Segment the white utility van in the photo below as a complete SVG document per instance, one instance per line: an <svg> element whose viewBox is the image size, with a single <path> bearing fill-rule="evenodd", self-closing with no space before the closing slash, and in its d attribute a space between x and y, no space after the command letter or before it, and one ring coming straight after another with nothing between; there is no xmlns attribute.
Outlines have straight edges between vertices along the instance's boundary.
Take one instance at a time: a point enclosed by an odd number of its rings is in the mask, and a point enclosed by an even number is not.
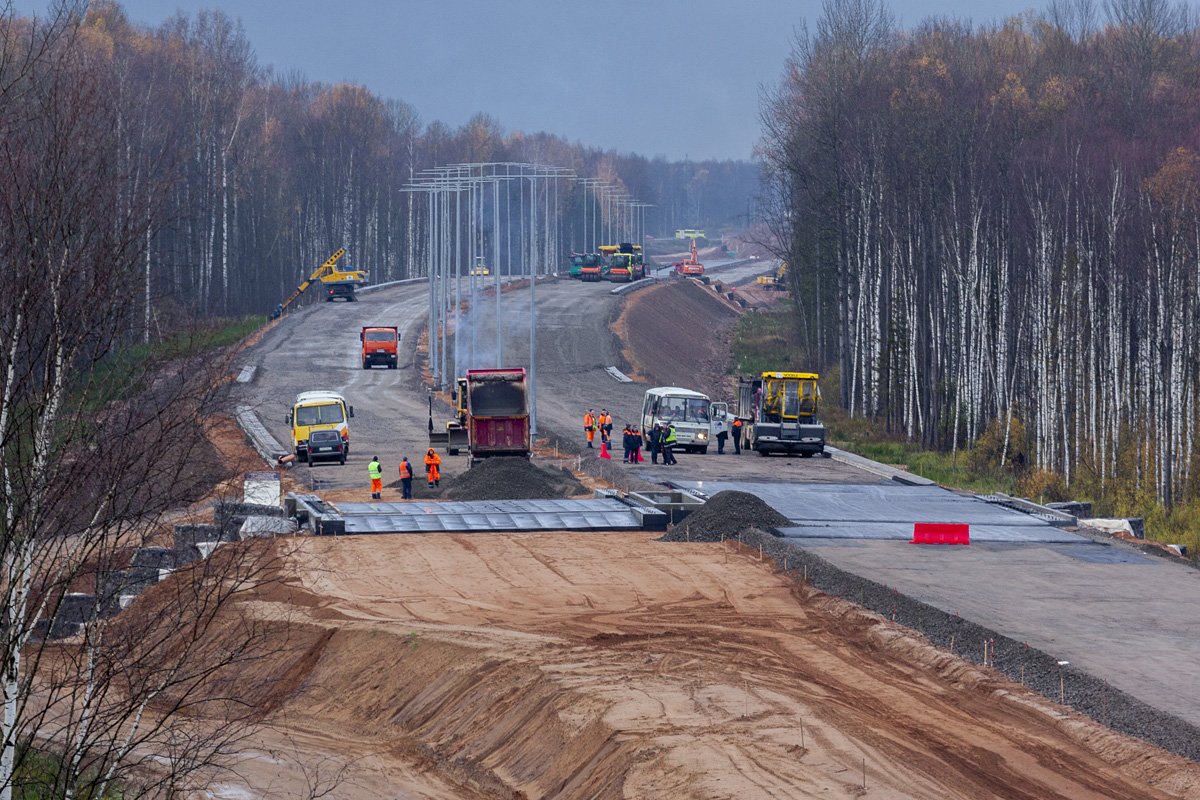
<svg viewBox="0 0 1200 800"><path fill-rule="evenodd" d="M641 428L644 440L652 427L661 423L674 424L676 436L676 448L690 452L706 453L710 443L727 416L727 403L711 403L708 395L681 387L656 387L646 391L642 413ZM714 420L718 426L714 429Z"/></svg>

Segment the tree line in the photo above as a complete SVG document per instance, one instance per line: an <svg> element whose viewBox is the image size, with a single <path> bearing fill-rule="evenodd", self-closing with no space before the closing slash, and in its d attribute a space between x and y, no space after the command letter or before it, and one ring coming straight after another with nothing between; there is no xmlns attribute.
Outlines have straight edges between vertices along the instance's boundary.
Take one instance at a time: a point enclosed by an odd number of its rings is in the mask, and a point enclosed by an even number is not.
<svg viewBox="0 0 1200 800"><path fill-rule="evenodd" d="M1197 497L1197 397L1200 360L1200 148L1200 43L1196 20L1187 7L1160 0L1069 0L989 27L938 18L902 32L880 0L828 1L816 27L799 35L780 83L764 98L762 155L771 225L787 260L806 353L837 372L842 405L924 445L953 450L982 440L995 466L1023 459L1073 485L1103 489L1119 476L1131 494L1168 503Z"/></svg>
<svg viewBox="0 0 1200 800"><path fill-rule="evenodd" d="M141 204L154 223L143 244L138 274L128 275L128 290L140 299L142 338L154 339L181 319L268 311L339 246L348 249L347 264L366 269L377 282L423 274L425 198L398 191L423 169L455 162L506 161L542 162L611 181L657 209L648 217L654 231L733 221L757 187L757 171L750 161L676 162L585 147L549 134L506 133L495 119L481 113L456 130L439 121L423 122L417 109L398 99L384 99L357 85L314 83L294 73L276 74L257 62L252 46L237 23L218 11L176 16L155 29L132 23L118 3L103 0L71 9L79 33L71 42L111 89L115 129L111 155L138 171L144 197L125 200ZM580 205L577 188L561 195L565 248L583 241L583 220L565 212ZM0 23L11 29L27 28L33 23L8 14Z"/></svg>

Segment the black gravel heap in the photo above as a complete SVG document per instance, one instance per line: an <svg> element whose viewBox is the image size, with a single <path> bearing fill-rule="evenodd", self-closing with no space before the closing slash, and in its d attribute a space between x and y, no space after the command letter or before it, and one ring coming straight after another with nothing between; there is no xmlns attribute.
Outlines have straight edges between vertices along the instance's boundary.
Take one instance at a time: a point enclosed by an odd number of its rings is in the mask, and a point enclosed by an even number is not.
<svg viewBox="0 0 1200 800"><path fill-rule="evenodd" d="M480 500L516 500L565 498L587 493L587 489L568 471L542 469L525 458L517 457L493 457L484 460L466 472L448 481L444 476L442 499L463 501Z"/></svg>
<svg viewBox="0 0 1200 800"><path fill-rule="evenodd" d="M675 525L662 537L662 541L681 541L714 542L738 537L742 533L752 528L769 531L781 526L791 525L790 520L769 506L765 501L750 493L728 490L716 493L700 508Z"/></svg>
<svg viewBox="0 0 1200 800"><path fill-rule="evenodd" d="M1180 756L1200 762L1200 729L1184 720L1150 706L1102 680L1069 665L1062 668L1052 655L909 597L892 588L846 572L787 540L750 530L740 537L744 544L763 547L764 554L769 554L797 582L805 582L828 594L848 600L923 634L930 642L974 663L982 663L986 640L989 666L1054 702L1060 702L1060 687L1065 704L1118 732L1147 741Z"/></svg>

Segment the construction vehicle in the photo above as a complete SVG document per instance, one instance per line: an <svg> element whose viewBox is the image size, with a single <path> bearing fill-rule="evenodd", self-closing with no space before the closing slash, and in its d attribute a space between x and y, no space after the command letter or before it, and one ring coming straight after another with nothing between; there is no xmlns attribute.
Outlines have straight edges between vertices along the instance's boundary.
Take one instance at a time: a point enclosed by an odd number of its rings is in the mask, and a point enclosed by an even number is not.
<svg viewBox="0 0 1200 800"><path fill-rule="evenodd" d="M644 439L655 425L668 424L674 426L676 433L676 448L690 452L707 453L708 447L715 437L713 425L714 421L724 422L727 416L727 403L713 403L708 396L702 393L679 387L655 387L645 392L641 424Z"/></svg>
<svg viewBox="0 0 1200 800"><path fill-rule="evenodd" d="M678 262L675 266L675 272L679 275L686 277L697 276L702 276L704 273L704 265L698 261L697 249L694 237L691 242L691 247L690 258L683 262Z"/></svg>
<svg viewBox="0 0 1200 800"><path fill-rule="evenodd" d="M301 282L295 291L282 303L277 306L271 317L278 317L309 288L312 283L319 281L325 290L327 301L331 301L337 297L341 297L351 302L356 300L354 293L356 287L367 283L367 272L359 270L336 270L335 265L346 253L345 248L340 248L307 278Z"/></svg>
<svg viewBox="0 0 1200 800"><path fill-rule="evenodd" d="M681 239L688 238L694 240L697 238L706 238L704 230L688 229L683 229L681 230L676 230L674 235L676 239Z"/></svg>
<svg viewBox="0 0 1200 800"><path fill-rule="evenodd" d="M617 250L608 257L608 263L607 280L615 282L631 282L645 277L645 271L641 247L630 243L622 243L617 246Z"/></svg>
<svg viewBox="0 0 1200 800"><path fill-rule="evenodd" d="M459 389L466 397L466 423L472 463L488 457L501 456L514 456L529 457L531 450L531 433L525 369L521 368L467 370L464 387Z"/></svg>
<svg viewBox="0 0 1200 800"><path fill-rule="evenodd" d="M398 364L398 352L399 334L397 326L364 326L360 333L362 368L369 369L376 364L382 364L391 369L396 369Z"/></svg>
<svg viewBox="0 0 1200 800"><path fill-rule="evenodd" d="M313 430L336 430L343 439L345 453L349 452L350 437L347 419L354 417L353 407L348 405L342 395L329 390L314 390L297 395L291 409L284 420L292 429L293 448L296 456L301 462L307 462L309 458L309 436Z"/></svg>
<svg viewBox="0 0 1200 800"><path fill-rule="evenodd" d="M756 283L760 285L766 285L778 290L786 290L787 262L781 261L773 275L764 275L756 277Z"/></svg>
<svg viewBox="0 0 1200 800"><path fill-rule="evenodd" d="M445 444L448 455L459 455L460 450L469 447L469 438L467 425L467 394L466 389L467 381L466 377L460 377L456 381L451 397L455 407L455 418L445 422L443 427L439 430L435 428L432 415L432 392L429 401L429 438L430 446Z"/></svg>
<svg viewBox="0 0 1200 800"><path fill-rule="evenodd" d="M593 262L589 264L586 258L582 267L580 277L583 282L598 282L606 276L609 268L610 259L620 248L615 245L603 245L598 248L600 252L596 254Z"/></svg>
<svg viewBox="0 0 1200 800"><path fill-rule="evenodd" d="M817 416L820 395L818 374L803 372L763 372L760 376L739 378L737 417L743 420L743 434L748 442L747 446L765 456L774 452L810 457L825 452L826 429Z"/></svg>

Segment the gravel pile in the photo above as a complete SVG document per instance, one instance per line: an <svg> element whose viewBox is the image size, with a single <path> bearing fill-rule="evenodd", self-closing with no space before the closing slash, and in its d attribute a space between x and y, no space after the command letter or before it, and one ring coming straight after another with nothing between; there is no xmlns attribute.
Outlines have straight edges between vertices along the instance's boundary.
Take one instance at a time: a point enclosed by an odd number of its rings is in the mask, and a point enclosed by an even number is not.
<svg viewBox="0 0 1200 800"><path fill-rule="evenodd" d="M750 493L729 490L716 493L699 509L674 526L661 540L666 541L684 541L711 542L737 537L742 533L752 528L764 531L791 524L790 520L769 506L765 501Z"/></svg>
<svg viewBox="0 0 1200 800"><path fill-rule="evenodd" d="M827 594L848 600L923 634L932 643L970 661L981 664L986 641L989 666L1054 702L1060 702L1060 688L1066 705L1119 732L1145 740L1191 760L1200 760L1200 729L1182 719L1152 707L1101 680L1069 665L1062 668L1055 658L1028 645L901 594L897 590L844 571L787 540L752 531L745 534L743 542L753 548L759 545L797 581L804 581Z"/></svg>
<svg viewBox="0 0 1200 800"><path fill-rule="evenodd" d="M443 499L463 501L474 500L513 500L565 498L587 493L586 488L570 473L565 470L549 470L540 468L527 459L518 457L494 457L486 459L466 472L456 477L446 486L447 480L443 478L444 491L442 495Z"/></svg>

